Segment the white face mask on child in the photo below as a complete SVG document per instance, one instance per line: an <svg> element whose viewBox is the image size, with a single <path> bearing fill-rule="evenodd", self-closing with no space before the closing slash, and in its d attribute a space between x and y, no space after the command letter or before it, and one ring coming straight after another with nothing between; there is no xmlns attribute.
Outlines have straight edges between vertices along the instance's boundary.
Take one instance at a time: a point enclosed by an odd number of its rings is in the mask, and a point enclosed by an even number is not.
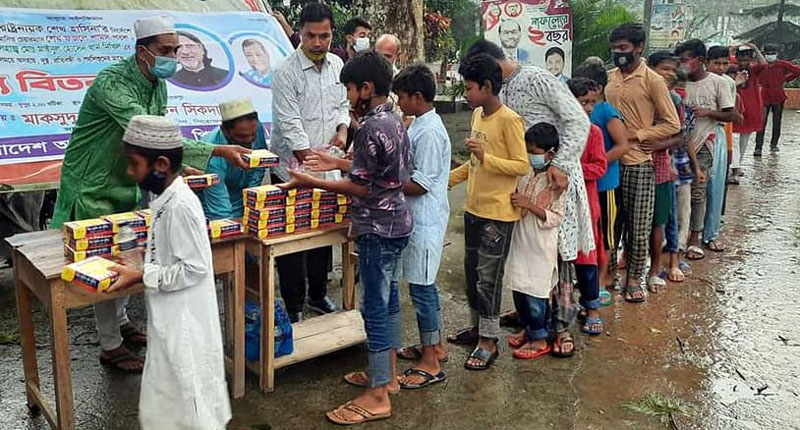
<svg viewBox="0 0 800 430"><path fill-rule="evenodd" d="M546 158L546 154L528 154L529 162L531 166L534 170L543 170L549 163Z"/></svg>

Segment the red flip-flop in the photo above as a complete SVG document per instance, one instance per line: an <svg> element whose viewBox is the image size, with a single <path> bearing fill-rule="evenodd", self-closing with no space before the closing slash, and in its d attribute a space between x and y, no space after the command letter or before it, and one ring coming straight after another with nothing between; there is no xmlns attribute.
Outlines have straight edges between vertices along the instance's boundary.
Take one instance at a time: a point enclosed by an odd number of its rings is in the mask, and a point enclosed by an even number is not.
<svg viewBox="0 0 800 430"><path fill-rule="evenodd" d="M521 339L520 339L515 336L512 335L507 337L507 339L508 343L511 348L516 349L520 347L526 343L525 338Z"/></svg>
<svg viewBox="0 0 800 430"><path fill-rule="evenodd" d="M516 349L512 351L513 357L518 359L525 360L529 360L533 359L549 354L552 350L552 346L548 344L547 346L541 349L535 351L531 350Z"/></svg>

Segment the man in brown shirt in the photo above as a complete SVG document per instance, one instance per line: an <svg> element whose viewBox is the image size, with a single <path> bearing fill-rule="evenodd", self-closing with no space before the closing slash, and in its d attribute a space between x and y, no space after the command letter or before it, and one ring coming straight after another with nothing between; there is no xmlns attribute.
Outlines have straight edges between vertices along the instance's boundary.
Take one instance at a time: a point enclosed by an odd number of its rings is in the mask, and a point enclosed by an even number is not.
<svg viewBox="0 0 800 430"><path fill-rule="evenodd" d="M645 295L641 280L645 272L653 215L655 195L655 170L650 152L643 150L642 143L666 139L680 132L680 122L668 89L662 77L650 69L641 58L645 42L645 32L640 24L625 24L612 31L610 38L613 60L617 68L610 70L608 83L605 89L606 99L624 116L630 143L630 151L621 158L622 168L621 185L627 271L626 300L630 302L645 302Z"/></svg>

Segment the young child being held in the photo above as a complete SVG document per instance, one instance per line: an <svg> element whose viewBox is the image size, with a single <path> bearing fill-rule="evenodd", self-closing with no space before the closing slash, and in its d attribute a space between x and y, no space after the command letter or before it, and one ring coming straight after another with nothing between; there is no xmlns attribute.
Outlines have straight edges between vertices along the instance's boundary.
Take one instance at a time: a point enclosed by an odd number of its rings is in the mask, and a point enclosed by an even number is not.
<svg viewBox="0 0 800 430"><path fill-rule="evenodd" d="M550 307L551 291L558 282L558 229L563 217L565 193L554 193L546 172L549 163L554 157L559 145L558 133L553 125L545 123L537 123L526 132L525 137L529 161L533 171L520 179L515 192L511 196L511 203L521 211L522 218L515 223L511 241L511 249L505 265L505 286L511 289L516 310L525 327L524 331L508 337L508 341L513 350L513 356L520 359L532 359L548 354L552 349L548 343L547 316L552 313Z"/></svg>
<svg viewBox="0 0 800 430"><path fill-rule="evenodd" d="M144 282L148 319L148 345L140 393L139 416L142 429L196 429L223 430L231 416L225 377L222 341L213 271L211 250L201 203L195 194L179 177L183 155L182 138L179 128L173 121L159 116L138 115L131 119L122 138L129 164L128 174L144 190L159 195L151 204L152 221L142 270L117 265L113 269L120 277L107 291L119 290Z"/></svg>
<svg viewBox="0 0 800 430"><path fill-rule="evenodd" d="M600 303L600 286L598 268L607 266L603 243L603 234L601 226L601 209L598 190L598 180L604 177L608 164L606 156L603 133L599 126L592 124L587 143L581 158L581 162L590 210L595 243L595 250L588 253L580 253L574 263L579 289L581 294L580 303L584 310L581 315L585 318L581 331L587 334L595 336L603 333L603 323L598 310ZM594 80L586 78L574 78L567 82L572 93L579 101L587 115L591 118L596 98L594 90L599 86Z"/></svg>

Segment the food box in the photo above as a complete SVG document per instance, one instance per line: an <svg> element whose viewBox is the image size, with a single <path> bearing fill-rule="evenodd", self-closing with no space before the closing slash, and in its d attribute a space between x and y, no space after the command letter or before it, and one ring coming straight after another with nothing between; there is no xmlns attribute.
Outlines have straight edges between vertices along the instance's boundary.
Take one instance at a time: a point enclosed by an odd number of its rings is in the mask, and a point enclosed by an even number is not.
<svg viewBox="0 0 800 430"><path fill-rule="evenodd" d="M332 191L326 190L319 188L313 188L313 195L312 197L315 201L336 199L337 193Z"/></svg>
<svg viewBox="0 0 800 430"><path fill-rule="evenodd" d="M253 228L248 226L248 232L252 235L258 239L262 240L270 237L281 236L281 235L294 233L295 229L295 224L288 224L281 226L275 226L269 227L265 229L259 229Z"/></svg>
<svg viewBox="0 0 800 430"><path fill-rule="evenodd" d="M226 237L243 234L244 230L243 226L239 221L227 219L211 220L208 227L209 235L212 239L222 238Z"/></svg>
<svg viewBox="0 0 800 430"><path fill-rule="evenodd" d="M278 167L279 163L279 157L270 151L265 149L260 149L258 150L253 150L251 153L242 155L242 159L247 163L248 167L253 168Z"/></svg>
<svg viewBox="0 0 800 430"><path fill-rule="evenodd" d="M83 261L72 263L63 267L62 272L62 279L92 291L105 291L112 283L118 279L118 274L110 270L116 263L101 257L92 257Z"/></svg>
<svg viewBox="0 0 800 430"><path fill-rule="evenodd" d="M303 231L311 230L319 228L319 221L315 219L306 219L298 221L294 224L295 233Z"/></svg>
<svg viewBox="0 0 800 430"><path fill-rule="evenodd" d="M118 246L114 245L110 246L83 250L75 250L68 246L64 246L64 254L66 259L70 262L79 262L95 256L110 258L119 256L120 251Z"/></svg>
<svg viewBox="0 0 800 430"><path fill-rule="evenodd" d="M63 224L63 232L65 241L69 240L109 236L113 235L113 228L112 224L105 220L101 219L89 219L85 220L67 222Z"/></svg>
<svg viewBox="0 0 800 430"><path fill-rule="evenodd" d="M243 222L246 222L247 227L259 230L274 227L286 226L288 222L294 224L294 215L290 216L286 216L266 219L267 220L263 220L256 218L251 217L243 219Z"/></svg>
<svg viewBox="0 0 800 430"><path fill-rule="evenodd" d="M65 241L65 246L77 251L82 251L90 249L109 247L116 243L116 236L101 236L97 237L93 237L81 239L69 239Z"/></svg>
<svg viewBox="0 0 800 430"><path fill-rule="evenodd" d="M248 200L262 201L269 200L279 200L287 197L296 195L296 190L284 190L274 185L264 185L262 186L247 188L243 190L243 199Z"/></svg>
<svg viewBox="0 0 800 430"><path fill-rule="evenodd" d="M243 219L252 218L260 220L265 220L275 218L285 217L287 214L287 207L283 206L281 207L276 207L260 209L254 209L247 207L244 208L244 212ZM292 209L292 214L294 213L294 209Z"/></svg>
<svg viewBox="0 0 800 430"><path fill-rule="evenodd" d="M213 174L192 175L183 177L184 182L191 188L196 190L208 188L219 183L220 181L218 174L211 173Z"/></svg>
<svg viewBox="0 0 800 430"><path fill-rule="evenodd" d="M135 212L126 212L117 214L107 215L102 218L112 224L112 232L118 233L121 227L126 225L136 230L146 229L149 225L149 220L146 218L141 216Z"/></svg>
<svg viewBox="0 0 800 430"><path fill-rule="evenodd" d="M151 221L151 209L142 209L144 210L139 210L135 211L136 214L145 219L147 225L150 225Z"/></svg>
<svg viewBox="0 0 800 430"><path fill-rule="evenodd" d="M341 223L346 219L343 214L328 214L324 215L321 215L319 219L319 225L326 225L337 224Z"/></svg>
<svg viewBox="0 0 800 430"><path fill-rule="evenodd" d="M337 194L336 197L331 198L331 197L320 199L320 205L349 205L351 202L349 198L345 195L341 194Z"/></svg>

